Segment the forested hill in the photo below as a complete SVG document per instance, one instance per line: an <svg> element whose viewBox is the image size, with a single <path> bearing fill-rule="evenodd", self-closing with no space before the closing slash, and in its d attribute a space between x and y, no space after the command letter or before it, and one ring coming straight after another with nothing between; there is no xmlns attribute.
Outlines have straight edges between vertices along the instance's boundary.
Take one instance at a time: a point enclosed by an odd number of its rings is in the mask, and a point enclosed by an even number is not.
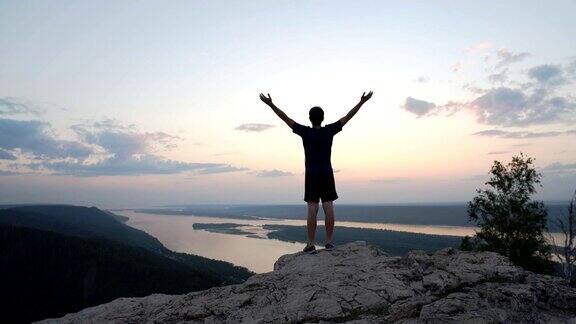
<svg viewBox="0 0 576 324"><path fill-rule="evenodd" d="M0 223L51 231L67 235L76 236L86 238L93 238L98 237L133 246L142 247L155 252L163 252L167 250L157 239L140 230L130 227L122 222L113 214L109 212L103 211L95 207L87 207L63 205L37 205L33 206L24 206L11 208L0 210Z"/></svg>
<svg viewBox="0 0 576 324"><path fill-rule="evenodd" d="M0 288L0 311L5 319L10 317L14 323L61 316L67 313L122 297L144 296L154 293L174 294L206 289L212 287L242 282L252 275L247 269L225 262L168 250L157 240L146 233L123 224L115 215L95 208L50 205L19 207L0 210Z"/></svg>

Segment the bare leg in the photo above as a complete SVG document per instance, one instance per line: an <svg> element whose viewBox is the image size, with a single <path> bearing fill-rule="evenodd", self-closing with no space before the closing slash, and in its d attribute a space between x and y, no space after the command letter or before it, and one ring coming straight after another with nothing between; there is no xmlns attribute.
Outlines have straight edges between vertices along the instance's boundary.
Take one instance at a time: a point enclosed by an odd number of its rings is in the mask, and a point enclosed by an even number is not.
<svg viewBox="0 0 576 324"><path fill-rule="evenodd" d="M325 215L326 240L326 243L332 243L333 241L333 235L335 219L333 202L332 201L328 201L324 202L323 200L322 204Z"/></svg>
<svg viewBox="0 0 576 324"><path fill-rule="evenodd" d="M307 223L308 241L308 245L314 245L315 243L315 235L317 224L317 214L319 210L319 204L317 203L312 202L308 202L308 210Z"/></svg>

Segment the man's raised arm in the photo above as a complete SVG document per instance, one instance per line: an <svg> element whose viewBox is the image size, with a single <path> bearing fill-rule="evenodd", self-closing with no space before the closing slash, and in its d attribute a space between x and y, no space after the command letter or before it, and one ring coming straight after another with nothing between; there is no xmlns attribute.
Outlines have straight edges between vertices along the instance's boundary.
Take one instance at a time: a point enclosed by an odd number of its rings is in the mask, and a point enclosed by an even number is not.
<svg viewBox="0 0 576 324"><path fill-rule="evenodd" d="M270 95L268 93L268 97L261 93L260 95L260 99L270 107L276 114L279 117L291 128L293 127L294 123L294 121L285 114L282 110L275 106Z"/></svg>
<svg viewBox="0 0 576 324"><path fill-rule="evenodd" d="M355 114L356 114L362 105L372 97L373 93L371 90L368 94L364 92L358 104L349 111L345 116L340 119L340 121L343 127Z"/></svg>

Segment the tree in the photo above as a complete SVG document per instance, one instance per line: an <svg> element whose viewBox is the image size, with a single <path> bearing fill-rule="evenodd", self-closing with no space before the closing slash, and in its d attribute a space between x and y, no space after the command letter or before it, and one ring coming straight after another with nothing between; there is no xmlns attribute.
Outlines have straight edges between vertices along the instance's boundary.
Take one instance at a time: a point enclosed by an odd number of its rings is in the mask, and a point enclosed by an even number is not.
<svg viewBox="0 0 576 324"><path fill-rule="evenodd" d="M471 221L477 222L479 229L474 240L467 239L463 247L469 246L472 241L475 250L494 251L506 256L514 263L536 272L547 272L551 271L550 250L544 235L547 221L547 211L542 202L532 200L532 195L536 193L536 185L540 184L541 174L536 171L533 165L534 160L521 153L519 156L513 157L511 162L505 165L498 161L494 161L490 171L491 177L485 184L490 188L477 190L478 195L468 204L468 215Z"/></svg>
<svg viewBox="0 0 576 324"><path fill-rule="evenodd" d="M467 235L462 238L460 246L460 249L464 251L473 251L475 247L471 237Z"/></svg>
<svg viewBox="0 0 576 324"><path fill-rule="evenodd" d="M563 215L563 217L558 217L553 221L561 231L564 237L563 246L557 246L557 245L552 234L550 234L550 237L554 246L553 251L559 261L561 262L563 271L563 276L567 284L570 284L574 273L574 265L576 261L576 191L575 191L569 204L568 209L568 213Z"/></svg>

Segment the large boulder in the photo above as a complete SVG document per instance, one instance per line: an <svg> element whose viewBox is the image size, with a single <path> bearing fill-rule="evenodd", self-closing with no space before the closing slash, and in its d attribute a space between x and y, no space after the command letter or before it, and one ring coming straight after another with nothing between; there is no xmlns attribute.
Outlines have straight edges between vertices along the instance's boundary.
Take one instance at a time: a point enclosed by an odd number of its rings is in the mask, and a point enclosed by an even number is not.
<svg viewBox="0 0 576 324"><path fill-rule="evenodd" d="M154 295L142 298L122 298L47 322L109 322L126 323L159 322L165 323L186 322L251 323L314 322L349 322L365 323L392 322L411 323L430 322L434 323L451 322L576 322L576 289L568 287L558 278L531 273L513 265L504 256L488 252L475 253L446 249L431 253L415 251L404 257L393 257L364 242L355 242L336 247L333 251L320 250L313 254L298 253L283 256L274 264L274 271L253 276L244 283L176 296Z"/></svg>

